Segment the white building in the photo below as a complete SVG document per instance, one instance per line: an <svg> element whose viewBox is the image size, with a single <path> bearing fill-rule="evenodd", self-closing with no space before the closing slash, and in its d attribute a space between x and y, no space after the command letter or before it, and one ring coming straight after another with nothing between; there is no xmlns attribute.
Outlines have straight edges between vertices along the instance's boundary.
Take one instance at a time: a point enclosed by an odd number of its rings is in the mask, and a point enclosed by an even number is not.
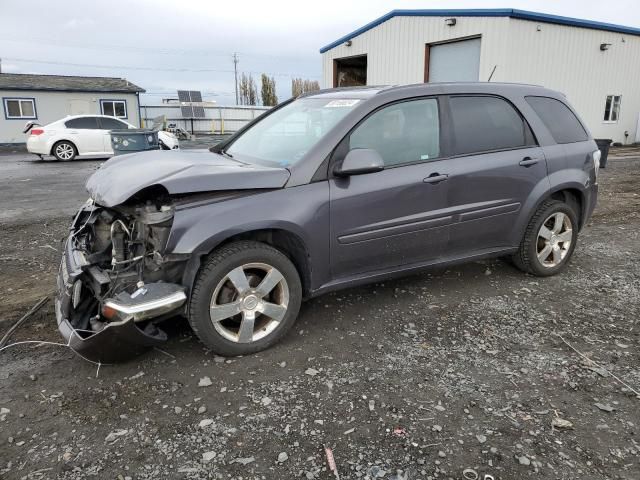
<svg viewBox="0 0 640 480"><path fill-rule="evenodd" d="M640 29L571 18L510 9L483 9L479 10L395 10L322 48L324 86L409 84L423 82L464 81L493 81L537 84L563 92L579 113L596 138L609 138L622 143L640 142L639 120L640 106Z"/></svg>
<svg viewBox="0 0 640 480"><path fill-rule="evenodd" d="M26 135L22 132L27 121L33 120L45 125L69 115L100 114L115 116L121 118L134 125L140 125L139 93L146 91L122 78L65 76L0 73L0 97L3 114L0 118L0 144L25 143Z"/></svg>

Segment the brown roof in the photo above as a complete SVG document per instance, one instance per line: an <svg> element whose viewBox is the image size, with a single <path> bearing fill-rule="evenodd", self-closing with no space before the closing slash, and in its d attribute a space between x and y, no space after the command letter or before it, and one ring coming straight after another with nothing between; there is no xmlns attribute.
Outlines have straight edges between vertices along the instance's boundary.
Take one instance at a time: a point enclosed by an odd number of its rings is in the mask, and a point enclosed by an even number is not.
<svg viewBox="0 0 640 480"><path fill-rule="evenodd" d="M89 92L124 92L128 93L145 92L145 90L123 78L50 75L0 73L0 90L23 90L46 91L66 91Z"/></svg>

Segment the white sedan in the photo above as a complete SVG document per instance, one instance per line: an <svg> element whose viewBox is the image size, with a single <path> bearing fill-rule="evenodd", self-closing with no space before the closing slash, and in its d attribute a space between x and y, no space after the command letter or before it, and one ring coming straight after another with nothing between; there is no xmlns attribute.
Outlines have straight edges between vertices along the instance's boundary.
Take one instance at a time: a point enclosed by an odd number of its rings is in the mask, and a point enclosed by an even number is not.
<svg viewBox="0 0 640 480"><path fill-rule="evenodd" d="M132 129L136 127L122 120L113 117L101 115L81 115L77 116L70 116L44 126L27 124L25 131L30 133L27 142L27 150L42 157L44 155L51 155L61 161L69 161L79 156L104 157L113 156L110 134L110 130ZM160 148L170 150L179 148L179 142L176 136L169 132L158 131Z"/></svg>

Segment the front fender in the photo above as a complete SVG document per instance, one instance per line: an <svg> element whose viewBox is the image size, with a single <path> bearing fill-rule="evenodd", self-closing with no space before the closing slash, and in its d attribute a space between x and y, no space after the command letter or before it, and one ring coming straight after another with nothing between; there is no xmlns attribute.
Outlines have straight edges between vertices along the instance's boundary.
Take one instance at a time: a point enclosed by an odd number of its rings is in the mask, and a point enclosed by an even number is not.
<svg viewBox="0 0 640 480"><path fill-rule="evenodd" d="M302 241L311 261L315 259L325 259L313 263L311 286L325 280L329 272L328 258L329 212L329 189L326 181L301 186L268 191L263 193L252 192L246 195L215 203L176 209L173 224L166 251L171 254L189 255L190 259L183 275L184 285L190 289L202 257L230 238L238 235L261 230L282 230L293 234Z"/></svg>

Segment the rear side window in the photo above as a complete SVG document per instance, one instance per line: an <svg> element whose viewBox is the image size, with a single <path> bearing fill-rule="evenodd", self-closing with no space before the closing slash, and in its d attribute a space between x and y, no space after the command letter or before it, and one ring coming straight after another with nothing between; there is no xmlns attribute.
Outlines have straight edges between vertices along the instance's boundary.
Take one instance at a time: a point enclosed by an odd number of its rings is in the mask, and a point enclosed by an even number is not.
<svg viewBox="0 0 640 480"><path fill-rule="evenodd" d="M451 115L455 139L454 154L465 154L525 147L529 145L536 145L527 123L511 104L501 98L488 96L455 96L450 98Z"/></svg>
<svg viewBox="0 0 640 480"><path fill-rule="evenodd" d="M105 117L99 119L102 126L102 129L109 130L128 129L128 125L114 118L103 118Z"/></svg>
<svg viewBox="0 0 640 480"><path fill-rule="evenodd" d="M71 119L64 123L67 128L86 129L99 129L98 120L96 117L81 117L79 118Z"/></svg>
<svg viewBox="0 0 640 480"><path fill-rule="evenodd" d="M545 97L527 96L526 100L548 129L555 141L559 144L580 142L588 140L588 136L584 128L571 110L562 102L552 98Z"/></svg>

